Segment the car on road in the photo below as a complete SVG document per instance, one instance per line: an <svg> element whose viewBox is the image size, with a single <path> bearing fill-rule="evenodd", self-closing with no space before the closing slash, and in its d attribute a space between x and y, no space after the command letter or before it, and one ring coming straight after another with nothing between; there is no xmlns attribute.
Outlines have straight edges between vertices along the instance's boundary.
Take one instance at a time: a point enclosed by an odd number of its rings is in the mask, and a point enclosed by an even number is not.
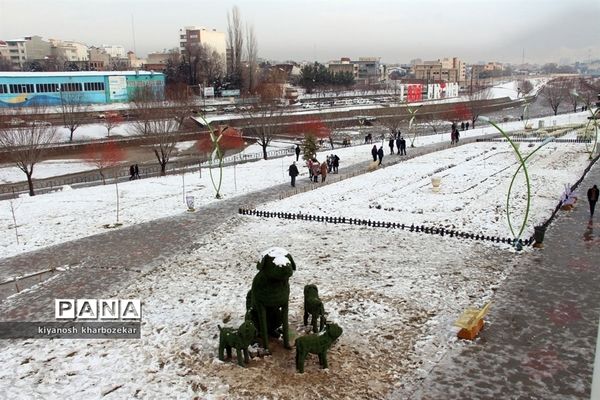
<svg viewBox="0 0 600 400"><path fill-rule="evenodd" d="M39 120L34 120L27 123L31 126L51 126L51 123L47 121Z"/></svg>
<svg viewBox="0 0 600 400"><path fill-rule="evenodd" d="M232 105L231 106L227 106L223 108L223 111L226 112L234 112L236 111L236 107Z"/></svg>
<svg viewBox="0 0 600 400"><path fill-rule="evenodd" d="M119 112L115 111L106 111L108 112L103 112L96 115L96 118L99 119L113 118L118 117L120 116Z"/></svg>
<svg viewBox="0 0 600 400"><path fill-rule="evenodd" d="M200 110L205 113L211 112L215 112L218 110L214 107L208 106L210 107L205 107Z"/></svg>
<svg viewBox="0 0 600 400"><path fill-rule="evenodd" d="M25 124L25 120L22 120L24 119L13 117L15 118L11 118L8 122L8 124L12 126L16 126Z"/></svg>

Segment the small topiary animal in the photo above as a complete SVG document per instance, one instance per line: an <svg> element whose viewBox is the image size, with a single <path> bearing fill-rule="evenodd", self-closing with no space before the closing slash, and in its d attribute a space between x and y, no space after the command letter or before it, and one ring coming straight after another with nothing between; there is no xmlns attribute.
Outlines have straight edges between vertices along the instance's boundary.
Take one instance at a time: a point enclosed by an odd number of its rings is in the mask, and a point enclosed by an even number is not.
<svg viewBox="0 0 600 400"><path fill-rule="evenodd" d="M236 349L238 364L243 367L249 362L248 346L254 341L257 332L254 324L251 320L247 319L240 325L239 329L229 328L225 327L225 328L218 327L220 331L219 346L219 359L224 362L224 352L227 351L227 358L232 358L232 348ZM242 362L242 352L244 357Z"/></svg>
<svg viewBox="0 0 600 400"><path fill-rule="evenodd" d="M326 321L325 318L324 306L318 295L318 290L317 286L313 284L309 284L304 287L304 317L303 319L304 325L308 325L308 317L310 314L313 334L323 330ZM319 320L319 327L317 330L317 320Z"/></svg>
<svg viewBox="0 0 600 400"><path fill-rule="evenodd" d="M296 368L298 372L303 373L304 371L304 363L307 355L310 353L318 355L320 365L324 368L328 368L327 357L327 352L331 346L339 336L341 336L343 329L334 323L327 323L324 330L316 334L312 334L297 338L295 342L296 348Z"/></svg>

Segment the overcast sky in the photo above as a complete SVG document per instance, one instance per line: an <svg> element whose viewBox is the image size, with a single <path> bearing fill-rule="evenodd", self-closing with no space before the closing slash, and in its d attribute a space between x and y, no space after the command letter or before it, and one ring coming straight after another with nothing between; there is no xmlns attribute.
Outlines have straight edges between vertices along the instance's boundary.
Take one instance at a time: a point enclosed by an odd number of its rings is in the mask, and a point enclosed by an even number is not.
<svg viewBox="0 0 600 400"><path fill-rule="evenodd" d="M570 62L600 58L600 0L290 0L160 0L0 0L0 39L12 39L30 35L84 42L89 45L119 44L143 57L148 53L178 46L178 29L190 25L202 26L226 32L228 11L235 5L239 7L243 22L254 25L260 57L273 60L326 61L346 57L376 56L388 63L407 62L418 57L425 60L456 56L467 62L489 61L520 62L525 49L525 61L534 63L557 62L566 59Z"/></svg>

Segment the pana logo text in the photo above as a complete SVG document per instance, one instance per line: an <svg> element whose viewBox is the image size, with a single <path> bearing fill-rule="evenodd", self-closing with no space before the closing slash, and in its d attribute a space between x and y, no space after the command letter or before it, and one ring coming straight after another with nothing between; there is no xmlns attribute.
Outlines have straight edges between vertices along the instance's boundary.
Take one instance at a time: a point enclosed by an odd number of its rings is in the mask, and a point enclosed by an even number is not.
<svg viewBox="0 0 600 400"><path fill-rule="evenodd" d="M139 299L55 299L55 319L84 320L141 320L141 303Z"/></svg>

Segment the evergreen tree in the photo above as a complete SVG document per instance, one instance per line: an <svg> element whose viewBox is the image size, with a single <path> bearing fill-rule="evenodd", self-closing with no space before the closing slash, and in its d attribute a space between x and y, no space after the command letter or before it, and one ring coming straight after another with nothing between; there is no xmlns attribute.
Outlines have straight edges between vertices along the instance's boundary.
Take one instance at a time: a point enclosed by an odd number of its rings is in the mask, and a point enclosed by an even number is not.
<svg viewBox="0 0 600 400"><path fill-rule="evenodd" d="M303 155L303 159L306 161L308 160L316 157L316 153L318 148L317 141L316 137L315 136L311 134L307 134L302 144Z"/></svg>

